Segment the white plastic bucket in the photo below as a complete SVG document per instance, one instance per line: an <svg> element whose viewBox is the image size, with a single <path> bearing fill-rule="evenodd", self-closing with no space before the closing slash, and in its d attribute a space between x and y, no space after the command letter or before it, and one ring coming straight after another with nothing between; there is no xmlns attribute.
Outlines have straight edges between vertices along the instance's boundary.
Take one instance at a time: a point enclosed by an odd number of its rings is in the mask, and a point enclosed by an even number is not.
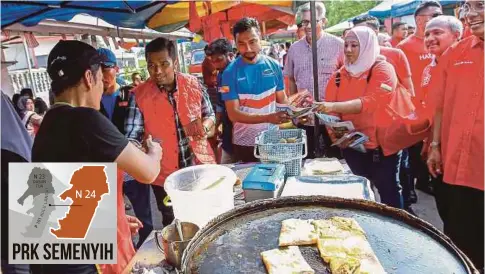
<svg viewBox="0 0 485 274"><path fill-rule="evenodd" d="M168 206L172 206L176 218L184 222L189 222L194 223L201 227L208 223L211 219L221 214L234 208L234 200L233 187L237 179L236 174L228 167L217 165L198 165L179 170L169 175L165 182L164 187L168 195L164 202Z"/></svg>

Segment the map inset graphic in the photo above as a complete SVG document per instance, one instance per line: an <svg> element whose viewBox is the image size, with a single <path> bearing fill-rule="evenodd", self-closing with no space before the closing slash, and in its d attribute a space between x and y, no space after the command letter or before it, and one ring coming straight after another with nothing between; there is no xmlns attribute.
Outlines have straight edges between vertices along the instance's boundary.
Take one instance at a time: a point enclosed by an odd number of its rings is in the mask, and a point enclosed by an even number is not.
<svg viewBox="0 0 485 274"><path fill-rule="evenodd" d="M117 176L118 172L116 163L77 162L73 163L9 163L8 168L8 260L9 264L116 264L118 244L117 239L117 218L118 183Z"/></svg>
<svg viewBox="0 0 485 274"><path fill-rule="evenodd" d="M70 180L71 187L58 196L63 201L71 200L67 214L62 218L58 219L59 228L50 228L50 233L57 238L84 239L86 236L103 195L109 194L109 188L107 175L104 166L83 166L74 172ZM54 201L55 190L52 184L52 176L49 170L35 167L32 171L27 182L28 188L22 196L17 201L21 206L27 197L33 196L33 207L26 212L28 214L33 214L34 216L30 224L22 235L32 238L40 238L45 229L49 217L54 210L56 206L66 206L64 205L56 205Z"/></svg>
<svg viewBox="0 0 485 274"><path fill-rule="evenodd" d="M52 176L49 170L40 168L33 168L29 176L28 183L27 181L28 188L25 192L17 201L22 206L27 197L33 196L33 200L32 207L25 213L34 215L31 223L26 227L26 231L22 233L23 236L33 238L40 238L44 230L50 215L55 209L54 207L50 206L54 201L53 194L54 196L55 191L52 184Z"/></svg>

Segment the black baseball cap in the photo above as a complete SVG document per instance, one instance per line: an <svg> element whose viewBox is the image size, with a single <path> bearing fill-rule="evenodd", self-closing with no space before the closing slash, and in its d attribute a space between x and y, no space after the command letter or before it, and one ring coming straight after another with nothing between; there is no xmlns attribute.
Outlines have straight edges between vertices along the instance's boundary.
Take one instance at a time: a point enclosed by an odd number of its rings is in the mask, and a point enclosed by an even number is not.
<svg viewBox="0 0 485 274"><path fill-rule="evenodd" d="M86 70L90 69L94 65L100 65L103 59L102 57L95 48L83 42L72 40L60 40L51 51L48 57L47 71L53 83L54 82L62 82L68 84L74 84L78 82L84 74Z"/></svg>

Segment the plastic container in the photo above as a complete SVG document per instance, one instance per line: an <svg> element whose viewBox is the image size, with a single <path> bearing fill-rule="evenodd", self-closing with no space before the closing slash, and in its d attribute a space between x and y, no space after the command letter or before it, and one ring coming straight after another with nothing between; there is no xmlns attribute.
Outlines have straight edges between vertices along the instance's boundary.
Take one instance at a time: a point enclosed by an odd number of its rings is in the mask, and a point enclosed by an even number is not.
<svg viewBox="0 0 485 274"><path fill-rule="evenodd" d="M173 207L175 217L184 222L189 222L194 223L201 227L208 223L211 219L221 214L234 208L234 200L233 187L237 179L236 173L227 167L218 165L198 165L179 170L171 174L165 181L164 187L168 195L164 202L165 205Z"/></svg>
<svg viewBox="0 0 485 274"><path fill-rule="evenodd" d="M287 176L297 176L301 175L302 161L308 154L307 139L305 131L301 129L291 129L287 130L267 130L260 133L255 139L254 156L262 161L262 163L276 163L285 165L286 173ZM291 137L295 141L291 143L281 143L282 139L286 139Z"/></svg>
<svg viewBox="0 0 485 274"><path fill-rule="evenodd" d="M285 177L285 166L280 164L258 164L252 168L251 172L247 175L243 182L242 189L244 190L245 200L247 202L249 202L261 199L276 198L278 197L282 189L284 183Z"/></svg>

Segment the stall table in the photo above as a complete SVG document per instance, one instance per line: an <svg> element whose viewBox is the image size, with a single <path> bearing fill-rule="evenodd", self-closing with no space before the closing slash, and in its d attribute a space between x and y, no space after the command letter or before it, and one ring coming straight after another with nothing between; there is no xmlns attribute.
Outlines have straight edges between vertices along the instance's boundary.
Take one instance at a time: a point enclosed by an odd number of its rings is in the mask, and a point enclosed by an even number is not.
<svg viewBox="0 0 485 274"><path fill-rule="evenodd" d="M155 231L152 231L135 255L133 259L131 260L124 273L129 274L129 273L140 274L166 274L179 273L176 269L168 264L165 260L164 254L157 248L155 241ZM250 163L248 164L240 164L226 165L236 172L237 176L243 181L251 169L256 163ZM242 187L242 183L234 186L234 190L235 194L234 198L235 202L235 206L241 205L245 203ZM366 183L369 184L368 191L370 192L368 197L364 197L370 200L374 200L374 196L369 182ZM344 167L344 174L352 174L344 160L341 161Z"/></svg>

